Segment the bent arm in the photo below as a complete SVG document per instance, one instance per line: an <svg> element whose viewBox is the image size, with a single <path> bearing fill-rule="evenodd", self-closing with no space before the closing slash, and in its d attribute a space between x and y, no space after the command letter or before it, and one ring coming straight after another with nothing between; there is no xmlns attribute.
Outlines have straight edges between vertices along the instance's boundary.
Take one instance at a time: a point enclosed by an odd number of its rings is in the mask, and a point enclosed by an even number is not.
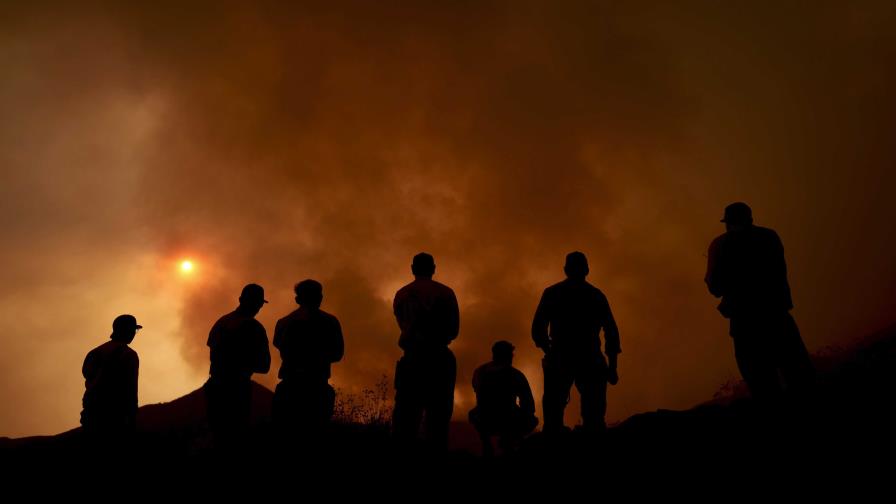
<svg viewBox="0 0 896 504"><path fill-rule="evenodd" d="M135 352L128 363L127 383L125 384L127 391L127 407L126 420L128 424L135 427L138 408L138 389L139 367L139 358Z"/></svg>
<svg viewBox="0 0 896 504"><path fill-rule="evenodd" d="M459 308L455 293L451 290L449 295L448 295L446 300L445 343L449 343L458 337L459 333Z"/></svg>
<svg viewBox="0 0 896 504"><path fill-rule="evenodd" d="M704 280L710 293L717 298L724 296L724 282L721 265L721 253L720 253L722 237L719 237L712 242L709 248L707 256L707 268Z"/></svg>
<svg viewBox="0 0 896 504"><path fill-rule="evenodd" d="M545 290L536 309L532 324L531 335L536 347L540 348L546 352L549 350L550 344L548 333L549 322L548 297L547 292Z"/></svg>
<svg viewBox="0 0 896 504"><path fill-rule="evenodd" d="M519 378L519 389L518 393L520 402L520 407L523 412L534 415L535 411L535 403L531 388L524 374L520 371Z"/></svg>
<svg viewBox="0 0 896 504"><path fill-rule="evenodd" d="M607 316L604 327L605 343L605 353L612 362L613 365L615 365L617 355L621 352L621 346L618 328L614 317L608 303L606 305L606 312Z"/></svg>
<svg viewBox="0 0 896 504"><path fill-rule="evenodd" d="M330 349L329 356L330 362L337 362L343 359L344 355L344 338L339 320L333 319L334 331L332 341L332 345Z"/></svg>
<svg viewBox="0 0 896 504"><path fill-rule="evenodd" d="M270 369L271 357L269 347L269 341L265 329L259 324L260 329L258 333L256 357L253 368L253 372L263 374L268 373Z"/></svg>

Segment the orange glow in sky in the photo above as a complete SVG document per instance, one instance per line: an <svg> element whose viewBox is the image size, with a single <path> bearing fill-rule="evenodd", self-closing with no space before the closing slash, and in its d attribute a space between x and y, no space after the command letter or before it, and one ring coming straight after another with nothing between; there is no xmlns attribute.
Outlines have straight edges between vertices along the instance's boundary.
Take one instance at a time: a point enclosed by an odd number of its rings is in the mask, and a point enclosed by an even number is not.
<svg viewBox="0 0 896 504"><path fill-rule="evenodd" d="M189 274L193 272L194 270L194 265L193 261L189 260L183 260L180 264L180 269L183 274Z"/></svg>

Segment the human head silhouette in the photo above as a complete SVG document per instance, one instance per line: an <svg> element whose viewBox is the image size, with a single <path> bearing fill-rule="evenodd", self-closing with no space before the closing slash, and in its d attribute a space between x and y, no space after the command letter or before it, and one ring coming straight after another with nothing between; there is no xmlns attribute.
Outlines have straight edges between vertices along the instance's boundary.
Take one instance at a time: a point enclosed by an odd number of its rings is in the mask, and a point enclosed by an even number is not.
<svg viewBox="0 0 896 504"><path fill-rule="evenodd" d="M501 340L495 343L492 347L492 357L493 361L504 364L512 364L513 354L515 348L510 342Z"/></svg>
<svg viewBox="0 0 896 504"><path fill-rule="evenodd" d="M411 267L412 272L415 277L422 278L431 278L435 271L435 264L433 256L424 252L422 252L414 256Z"/></svg>
<svg viewBox="0 0 896 504"><path fill-rule="evenodd" d="M262 286L253 283L251 284L247 284L242 290L239 300L240 309L252 314L253 316L257 314L265 303L269 303L264 298L264 290Z"/></svg>
<svg viewBox="0 0 896 504"><path fill-rule="evenodd" d="M582 280L589 274L589 269L587 259L583 252L575 251L570 253L566 256L566 260L564 270L568 278Z"/></svg>
<svg viewBox="0 0 896 504"><path fill-rule="evenodd" d="M128 344L132 342L138 330L142 328L142 326L137 324L136 318L132 315L128 314L122 314L115 318L113 322L113 332L110 338L116 341L120 341Z"/></svg>
<svg viewBox="0 0 896 504"><path fill-rule="evenodd" d="M726 229L730 231L751 226L753 222L752 211L750 207L746 203L740 202L736 202L727 206L724 211L724 217L720 221L726 224Z"/></svg>
<svg viewBox="0 0 896 504"><path fill-rule="evenodd" d="M322 284L312 279L306 279L296 284L294 288L296 303L302 306L313 308L319 308L322 302L323 297L322 290Z"/></svg>

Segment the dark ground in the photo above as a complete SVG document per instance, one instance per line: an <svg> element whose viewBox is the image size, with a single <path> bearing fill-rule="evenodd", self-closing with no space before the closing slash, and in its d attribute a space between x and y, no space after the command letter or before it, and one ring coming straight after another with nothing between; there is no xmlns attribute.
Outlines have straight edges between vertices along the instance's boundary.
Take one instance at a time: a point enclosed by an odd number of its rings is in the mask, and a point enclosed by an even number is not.
<svg viewBox="0 0 896 504"><path fill-rule="evenodd" d="M422 449L400 454L391 444L387 424L338 422L324 435L290 449L272 437L269 415L272 392L257 384L253 396L253 431L250 446L237 456L215 449L205 421L205 400L201 389L171 402L142 406L138 416L138 437L133 446L102 454L86 448L80 428L53 436L0 439L0 460L8 480L53 475L125 475L125 479L162 484L180 479L194 488L256 485L278 493L300 486L316 484L335 493L366 491L353 483L360 478L386 493L415 487L428 488L420 497L460 488L523 489L529 487L590 488L597 494L611 488L635 495L656 490L657 481L687 486L688 481L728 483L739 492L765 485L817 489L847 483L857 491L891 481L896 470L893 429L896 424L896 327L891 327L844 349L830 349L813 357L819 373L814 398L770 414L760 414L737 386L727 395L685 411L662 410L635 415L595 439L575 430L551 438L537 432L528 438L517 455L487 461L474 454L479 442L469 423L452 424L452 448L447 456L433 457Z"/></svg>

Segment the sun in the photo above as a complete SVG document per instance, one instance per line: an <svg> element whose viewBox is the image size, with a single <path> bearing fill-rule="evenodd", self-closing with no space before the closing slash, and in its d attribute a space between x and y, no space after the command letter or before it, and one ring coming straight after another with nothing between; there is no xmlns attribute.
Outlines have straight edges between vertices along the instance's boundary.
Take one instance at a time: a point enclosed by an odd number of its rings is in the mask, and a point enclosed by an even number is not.
<svg viewBox="0 0 896 504"><path fill-rule="evenodd" d="M194 263L190 260L183 260L180 264L180 271L185 274L188 274L193 272L194 268Z"/></svg>

